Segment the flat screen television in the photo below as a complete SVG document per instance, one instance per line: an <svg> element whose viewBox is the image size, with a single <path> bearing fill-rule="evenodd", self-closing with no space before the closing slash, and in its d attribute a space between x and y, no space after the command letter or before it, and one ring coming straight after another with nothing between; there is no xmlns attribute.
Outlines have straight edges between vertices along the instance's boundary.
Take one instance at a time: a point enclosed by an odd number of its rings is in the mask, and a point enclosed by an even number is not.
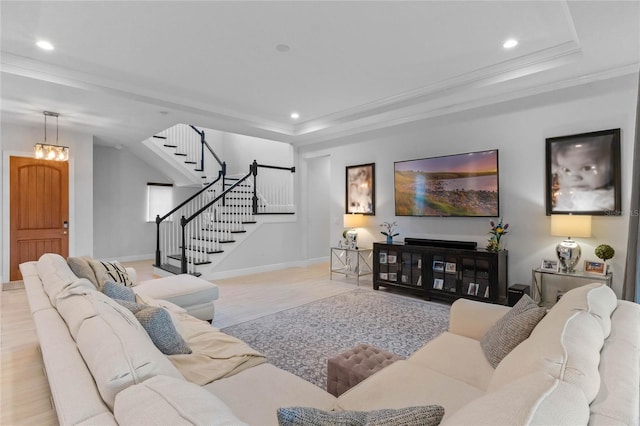
<svg viewBox="0 0 640 426"><path fill-rule="evenodd" d="M474 217L499 217L499 192L498 149L476 152L395 162L394 170L395 216Z"/></svg>

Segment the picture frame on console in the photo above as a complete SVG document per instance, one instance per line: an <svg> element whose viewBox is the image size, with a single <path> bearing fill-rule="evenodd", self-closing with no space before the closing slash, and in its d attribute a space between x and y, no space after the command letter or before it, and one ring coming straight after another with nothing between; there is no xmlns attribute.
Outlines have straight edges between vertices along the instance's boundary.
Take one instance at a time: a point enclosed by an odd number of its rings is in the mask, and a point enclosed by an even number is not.
<svg viewBox="0 0 640 426"><path fill-rule="evenodd" d="M605 275L606 271L606 265L604 262L600 262L587 260L584 263L584 268L585 272L597 274L601 275Z"/></svg>
<svg viewBox="0 0 640 426"><path fill-rule="evenodd" d="M546 214L613 215L621 215L621 187L620 128L558 137L546 138Z"/></svg>
<svg viewBox="0 0 640 426"><path fill-rule="evenodd" d="M346 166L345 209L346 214L350 214L354 213L366 215L375 215L375 163L364 164L351 166Z"/></svg>
<svg viewBox="0 0 640 426"><path fill-rule="evenodd" d="M541 271L550 272L558 272L559 270L559 263L557 259L543 259L541 265L540 269Z"/></svg>

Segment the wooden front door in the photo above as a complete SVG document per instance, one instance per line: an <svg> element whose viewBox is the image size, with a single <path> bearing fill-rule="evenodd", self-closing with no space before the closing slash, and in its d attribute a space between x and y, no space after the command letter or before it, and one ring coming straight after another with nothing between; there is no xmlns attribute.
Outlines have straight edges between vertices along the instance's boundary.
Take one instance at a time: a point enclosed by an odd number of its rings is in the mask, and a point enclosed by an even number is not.
<svg viewBox="0 0 640 426"><path fill-rule="evenodd" d="M57 253L66 258L68 254L69 228L68 163L11 156L10 161L10 281L22 279L18 265L26 261L37 260L43 253Z"/></svg>

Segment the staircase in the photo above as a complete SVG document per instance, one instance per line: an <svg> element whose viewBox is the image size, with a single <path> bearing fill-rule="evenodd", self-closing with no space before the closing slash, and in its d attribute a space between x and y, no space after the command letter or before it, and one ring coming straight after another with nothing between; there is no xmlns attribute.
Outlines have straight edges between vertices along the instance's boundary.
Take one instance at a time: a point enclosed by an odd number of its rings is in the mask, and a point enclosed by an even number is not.
<svg viewBox="0 0 640 426"><path fill-rule="evenodd" d="M169 131L154 137L161 150L173 150L173 158L199 175L203 188L163 216L156 217L156 268L173 274L188 273L200 276L202 268L210 271L221 258L220 253L232 251L239 236L245 238L261 224L262 215L283 214L296 214L293 199L293 179L294 167L283 167L259 164L254 160L246 175L230 177L226 175L226 163L221 161L206 141L205 132L190 126L198 137L199 147L193 142L194 138L185 137L184 132L172 133L181 135L174 141ZM212 173L212 166L218 166L217 172ZM207 182L212 175L217 177L211 182Z"/></svg>

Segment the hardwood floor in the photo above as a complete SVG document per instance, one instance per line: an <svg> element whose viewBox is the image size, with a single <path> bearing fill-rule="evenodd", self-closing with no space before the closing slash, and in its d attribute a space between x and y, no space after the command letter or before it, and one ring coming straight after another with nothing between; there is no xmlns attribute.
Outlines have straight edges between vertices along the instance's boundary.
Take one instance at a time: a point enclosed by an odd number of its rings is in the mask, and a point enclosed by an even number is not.
<svg viewBox="0 0 640 426"><path fill-rule="evenodd" d="M0 292L0 425L58 425L57 416L51 405L49 388L44 371L36 333L30 312L25 290L20 288ZM352 290L356 288L355 280L336 275L330 281L328 262L301 268L292 268L220 280L215 280L220 292L213 323L215 327L222 328ZM136 269L140 281L156 277L153 271L152 260L123 263ZM371 276L360 279L360 289L371 289Z"/></svg>

